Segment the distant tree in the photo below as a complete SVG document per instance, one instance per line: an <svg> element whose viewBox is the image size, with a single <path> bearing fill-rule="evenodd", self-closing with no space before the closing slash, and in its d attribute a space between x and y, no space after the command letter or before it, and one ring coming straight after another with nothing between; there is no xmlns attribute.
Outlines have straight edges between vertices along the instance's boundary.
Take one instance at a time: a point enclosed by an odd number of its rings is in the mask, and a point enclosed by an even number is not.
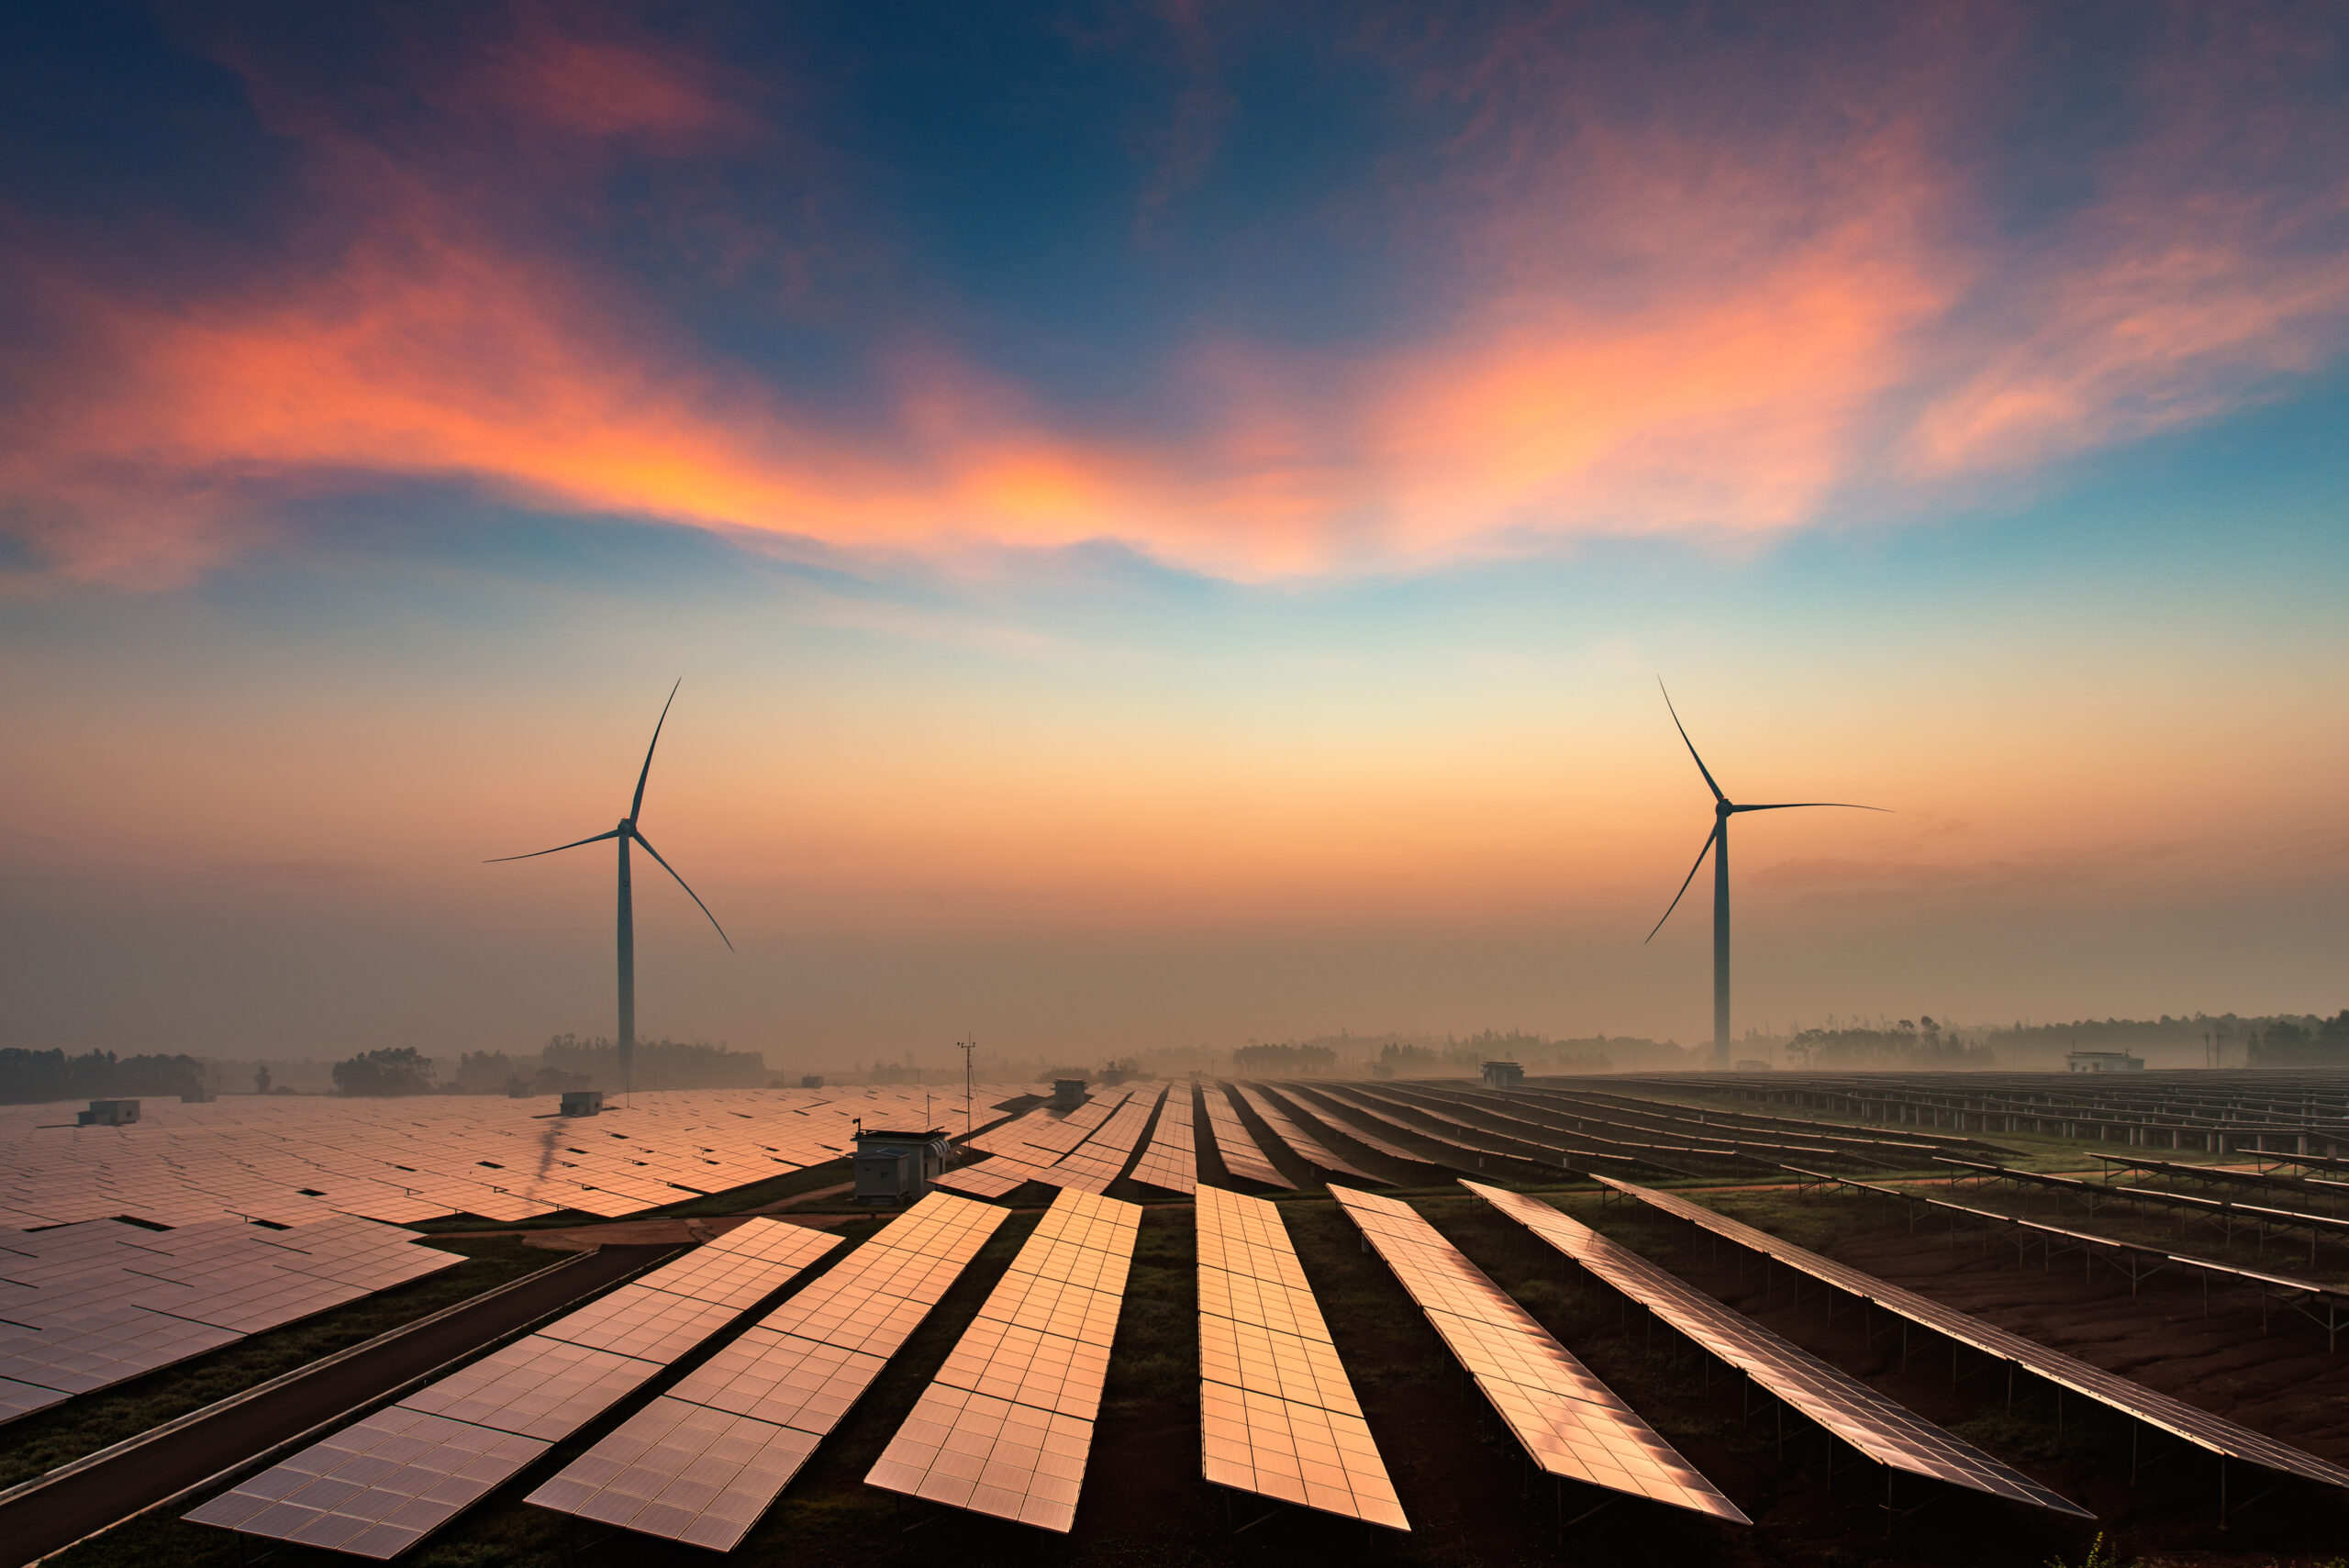
<svg viewBox="0 0 2349 1568"><path fill-rule="evenodd" d="M349 1096L393 1096L431 1093L433 1060L420 1055L413 1046L368 1051L336 1064L331 1073L339 1094Z"/></svg>
<svg viewBox="0 0 2349 1568"><path fill-rule="evenodd" d="M1986 1067L1993 1064L1993 1052L1985 1045L1967 1045L1957 1038L1945 1037L1936 1021L1925 1015L1920 1020L1900 1019L1891 1029L1843 1028L1815 1028L1800 1030L1788 1040L1785 1049L1790 1061L1808 1067L1853 1066L1910 1067Z"/></svg>
<svg viewBox="0 0 2349 1568"><path fill-rule="evenodd" d="M534 1076L531 1086L539 1093L559 1094L568 1091L584 1089L590 1086L592 1080L589 1073L566 1071L550 1063L540 1067Z"/></svg>
<svg viewBox="0 0 2349 1568"><path fill-rule="evenodd" d="M206 1063L192 1056L141 1055L118 1059L112 1052L95 1051L72 1058L61 1051L29 1051L12 1048L0 1051L0 1103L23 1103L116 1096L184 1095L201 1092L206 1081Z"/></svg>
<svg viewBox="0 0 2349 1568"><path fill-rule="evenodd" d="M271 1091L272 1077L268 1065L264 1062L257 1065L254 1074L255 1094L265 1095Z"/></svg>
<svg viewBox="0 0 2349 1568"><path fill-rule="evenodd" d="M1289 1074L1328 1073L1335 1066L1335 1051L1324 1046L1286 1043L1268 1044L1253 1042L1232 1051L1234 1069L1246 1073Z"/></svg>
<svg viewBox="0 0 2349 1568"><path fill-rule="evenodd" d="M505 1052L466 1052L461 1056L454 1076L455 1083L467 1092L493 1093L501 1091L508 1081L516 1075L513 1061Z"/></svg>

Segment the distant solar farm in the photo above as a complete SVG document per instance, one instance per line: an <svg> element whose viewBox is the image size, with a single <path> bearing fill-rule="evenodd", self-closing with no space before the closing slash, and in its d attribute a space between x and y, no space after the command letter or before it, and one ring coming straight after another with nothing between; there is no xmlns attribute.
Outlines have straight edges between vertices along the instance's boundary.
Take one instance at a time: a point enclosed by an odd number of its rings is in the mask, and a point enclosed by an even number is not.
<svg viewBox="0 0 2349 1568"><path fill-rule="evenodd" d="M384 1373L321 1418L216 1444L184 1485L127 1480L117 1511L186 1538L386 1561L447 1542L474 1562L518 1531L553 1530L574 1559L622 1562L645 1550L789 1555L803 1488L911 1531L948 1517L1084 1546L1117 1537L1134 1485L1208 1501L1163 1504L1216 1552L1266 1540L1443 1555L1464 1530L1502 1529L1521 1547L1606 1561L1653 1539L1710 1553L1784 1516L1788 1495L1819 1483L1843 1528L1894 1534L1929 1507L1949 1540L2010 1544L2019 1563L2127 1515L2176 1532L2337 1517L2349 1501L2349 1415L2275 1424L2015 1329L1946 1299L1954 1266L2157 1328L2196 1303L2223 1334L2282 1334L2305 1348L2304 1387L2348 1391L2336 1353L2349 1294L2349 1084L2324 1074L2202 1074L2113 1087L2040 1075L1752 1075L1531 1082L1145 1082L976 1086L966 1133L961 1086L648 1093L596 1115L551 1116L544 1100L250 1098L152 1108L129 1126L72 1126L50 1106L0 1112L0 1420L46 1418L78 1399L463 1263L428 1232L556 1229L607 1274L471 1329L432 1364ZM68 1544L71 1485L106 1452L0 1495L29 1558ZM1150 1362L1149 1433L1185 1433L1186 1474L1127 1473L1143 1407L1119 1387L1132 1355ZM2060 1461L1951 1402L2101 1433L2105 1457ZM1814 1221L1878 1239L1896 1280L1782 1233ZM1495 1521L1461 1523L1461 1445L1488 1455ZM751 1216L728 1200L797 1172L802 1191ZM1457 1381L1451 1416L1425 1401L1430 1368ZM1911 1364L1936 1357L1951 1394L1926 1396ZM1745 1439L1714 1435L1721 1400Z"/></svg>

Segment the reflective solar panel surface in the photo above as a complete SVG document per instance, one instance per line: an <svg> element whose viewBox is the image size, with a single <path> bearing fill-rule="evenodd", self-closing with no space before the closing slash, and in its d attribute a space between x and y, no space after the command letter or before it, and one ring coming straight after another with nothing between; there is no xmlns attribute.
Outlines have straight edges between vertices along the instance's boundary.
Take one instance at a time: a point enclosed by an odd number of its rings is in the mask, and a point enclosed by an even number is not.
<svg viewBox="0 0 2349 1568"><path fill-rule="evenodd" d="M1765 1389L1873 1460L1909 1473L2086 1518L2092 1514L1913 1413L1662 1269L1532 1196L1466 1182L1462 1184L1725 1362L1746 1373Z"/></svg>
<svg viewBox="0 0 2349 1568"><path fill-rule="evenodd" d="M382 1559L398 1555L740 1314L743 1278L732 1265L747 1259L764 1270L764 1297L840 1243L836 1236L776 1220L753 1218L680 1261L603 1296L246 1480L184 1516L192 1521ZM704 1288L717 1293L710 1301L678 1293ZM673 1289L651 1288L646 1282L664 1275Z"/></svg>
<svg viewBox="0 0 2349 1568"><path fill-rule="evenodd" d="M1049 1184L1101 1193L1123 1173L1150 1122L1150 1118L1166 1091L1162 1087L1134 1093L1094 1134L1039 1177Z"/></svg>
<svg viewBox="0 0 2349 1568"><path fill-rule="evenodd" d="M2047 1381L2097 1400L2203 1449L2330 1485L2349 1486L2349 1472L2289 1445L1987 1323L1979 1318L1824 1257L1676 1195L1600 1176L1608 1185L1991 1356L2015 1362Z"/></svg>
<svg viewBox="0 0 2349 1568"><path fill-rule="evenodd" d="M1334 1196L1405 1287L1538 1466L1548 1473L1741 1523L1752 1521L1419 1215L1398 1199L1333 1186Z"/></svg>
<svg viewBox="0 0 2349 1568"><path fill-rule="evenodd" d="M1228 1173L1232 1176L1294 1190L1296 1184L1272 1165L1235 1109L1227 1085L1208 1085L1202 1087L1202 1099L1207 1110L1211 1138Z"/></svg>
<svg viewBox="0 0 2349 1568"><path fill-rule="evenodd" d="M945 1173L934 1184L974 1197L1000 1197L1028 1181L1102 1194L1133 1160L1135 1150L1165 1088L1161 1086L1138 1090L1104 1090L1074 1112L1062 1113L1041 1106L971 1141L971 1146L995 1155L983 1164Z"/></svg>
<svg viewBox="0 0 2349 1568"><path fill-rule="evenodd" d="M1295 1091L1297 1100L1319 1118L1335 1124L1347 1136L1386 1157L1423 1167L1446 1168L1424 1154L1404 1147L1379 1133L1378 1125L1382 1123L1406 1130L1412 1130L1383 1112L1373 1111L1340 1098L1317 1092Z"/></svg>
<svg viewBox="0 0 2349 1568"><path fill-rule="evenodd" d="M196 1105L149 1100L141 1121L123 1127L58 1126L67 1116L58 1106L0 1106L0 1422L55 1400L7 1394L7 1384L69 1396L102 1387L463 1262L459 1255L419 1244L399 1223L464 1213L507 1221L567 1209L616 1218L836 1158L848 1149L852 1120L901 1120L936 1108L919 1091L878 1087L824 1091L713 1090L647 1093L596 1118L558 1118L549 1099L471 1095L389 1100L248 1095ZM1021 1085L983 1085L974 1098L1026 1092Z"/></svg>
<svg viewBox="0 0 2349 1568"><path fill-rule="evenodd" d="M868 1484L1064 1533L1072 1528L1141 1208L1075 1189L1063 1190L866 1478Z"/></svg>
<svg viewBox="0 0 2349 1568"><path fill-rule="evenodd" d="M882 1085L849 1089L644 1091L594 1118L558 1118L550 1099L468 1095L380 1099L240 1095L201 1105L147 1101L141 1121L124 1127L59 1127L59 1106L0 1106L0 1226L23 1229L125 1216L173 1228L227 1218L302 1226L347 1213L394 1224L462 1212L506 1221L567 1209L616 1218L838 1158L848 1151L855 1118L871 1126L946 1110L936 1094ZM980 1085L981 1101L1030 1091L1026 1085Z"/></svg>
<svg viewBox="0 0 2349 1568"><path fill-rule="evenodd" d="M533 1504L718 1551L729 1551L741 1540L1008 1215L1002 1208L932 1192L534 1492Z"/></svg>
<svg viewBox="0 0 2349 1568"><path fill-rule="evenodd" d="M1171 1084L1149 1143L1130 1173L1133 1180L1166 1190L1189 1195L1197 1188L1194 1106L1195 1087L1186 1082Z"/></svg>
<svg viewBox="0 0 2349 1568"><path fill-rule="evenodd" d="M286 1229L217 1218L164 1231L109 1219L91 1220L31 1233L0 1232L0 1383L28 1390L12 1396L0 1386L0 1420L131 1377L462 1262L456 1253L413 1244L415 1232L345 1216L328 1215Z"/></svg>
<svg viewBox="0 0 2349 1568"><path fill-rule="evenodd" d="M1252 1084L1238 1084L1231 1086L1274 1133L1291 1151L1317 1169L1381 1184L1388 1184L1341 1158L1304 1130L1275 1098Z"/></svg>
<svg viewBox="0 0 2349 1568"><path fill-rule="evenodd" d="M1201 1186L1197 1205L1203 1474L1213 1483L1399 1529L1409 1527L1275 1203Z"/></svg>

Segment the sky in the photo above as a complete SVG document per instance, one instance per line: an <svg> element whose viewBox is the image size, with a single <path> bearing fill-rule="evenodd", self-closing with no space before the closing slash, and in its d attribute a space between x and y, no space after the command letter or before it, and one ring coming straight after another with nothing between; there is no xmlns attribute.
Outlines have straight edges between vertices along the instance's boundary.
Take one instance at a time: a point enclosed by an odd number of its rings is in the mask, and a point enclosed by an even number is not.
<svg viewBox="0 0 2349 1568"><path fill-rule="evenodd" d="M610 828L676 681L640 826L726 926L730 951L659 868L637 861L640 1031L764 1051L774 1066L953 1058L953 1040L1078 1060L1341 1030L1710 1036L1709 873L1648 941L1710 827L1710 801L1659 690L1732 797L1876 805L1738 819L1735 1030L1925 1013L1962 1022L2342 1008L2349 904L2349 18L2330 4L958 5L92 4L0 10L0 657L10 798L0 858L0 1046L319 1056L410 1043L440 1055L613 1031L610 846L484 865Z"/></svg>

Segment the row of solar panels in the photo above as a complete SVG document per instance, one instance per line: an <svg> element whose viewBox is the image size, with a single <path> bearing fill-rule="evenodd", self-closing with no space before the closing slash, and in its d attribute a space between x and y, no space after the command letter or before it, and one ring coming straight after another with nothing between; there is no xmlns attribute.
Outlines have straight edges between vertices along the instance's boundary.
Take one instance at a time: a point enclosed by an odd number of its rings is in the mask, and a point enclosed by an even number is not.
<svg viewBox="0 0 2349 1568"><path fill-rule="evenodd" d="M167 1231L106 1219L30 1232L0 1232L0 1421L6 1421L400 1284L463 1262L458 1254L409 1244L416 1233L344 1216L284 1229L220 1220Z"/></svg>
<svg viewBox="0 0 2349 1568"><path fill-rule="evenodd" d="M2349 1148L2349 1111L2337 1089L2290 1100L2276 1095L2216 1096L2198 1093L2186 1079L2158 1080L2132 1089L2103 1074L2094 1088L2054 1088L2081 1082L2072 1075L2047 1073L2000 1082L1983 1074L1787 1074L1683 1078L1670 1085L1678 1092L1712 1092L1751 1101L1780 1101L1853 1114L1907 1130L1947 1118L1959 1129L2106 1139L2118 1131L2132 1146L2185 1148L2219 1151L2279 1142L2306 1153L2312 1140L2321 1152Z"/></svg>
<svg viewBox="0 0 2349 1568"><path fill-rule="evenodd" d="M2021 1247L2035 1241L2050 1251L2078 1250L2105 1255L2133 1254L2140 1266L2132 1268L2132 1279L2146 1278L2164 1265L2176 1265L2210 1276L2230 1279L2288 1299L2306 1299L2349 1310L2349 1290L2326 1284L2244 1268L2219 1260L2173 1251L2168 1249L2054 1225L1934 1197L1918 1191L1857 1181L1848 1177L1787 1166L1782 1169L1799 1178L1865 1193L1969 1219L2009 1233ZM2103 1195L2127 1198L2136 1195L2133 1189L2113 1188L2053 1174L1977 1165L1977 1173L2075 1191L2085 1196ZM2175 1200L2183 1195L2152 1195Z"/></svg>
<svg viewBox="0 0 2349 1568"><path fill-rule="evenodd" d="M946 1104L898 1087L833 1092L669 1092L591 1120L533 1115L532 1101L481 1098L384 1102L262 1098L173 1108L126 1129L15 1128L21 1140L0 1146L20 1220L42 1213L103 1211L111 1217L0 1232L0 1423L462 1262L462 1256L418 1244L417 1232L338 1210L338 1205L426 1218L462 1209L507 1220L566 1208L624 1215L840 1157L858 1120L900 1119ZM573 1184L589 1159L624 1164L630 1175L597 1174L598 1190ZM378 1173L332 1191L293 1184L337 1182L327 1171ZM514 1146L533 1151L529 1180L514 1174ZM974 1095L986 1106L1019 1087L990 1084ZM13 1108L17 1120L56 1113L39 1106ZM419 1184L394 1194L393 1178Z"/></svg>
<svg viewBox="0 0 2349 1568"><path fill-rule="evenodd" d="M837 1237L756 1220L241 1483L188 1514L191 1520L379 1559L397 1556L829 1252ZM940 1192L924 1199L532 1491L532 1504L723 1551L737 1546L1005 1218L1006 1211ZM1141 1211L1139 1207L1064 1186L866 1474L870 1485L1062 1532L1074 1525ZM1211 1483L1401 1530L1410 1527L1275 1204L1202 1185L1197 1198L1202 1473ZM1392 1198L1337 1186L1331 1193L1541 1471L1737 1523L1749 1522L1734 1503L1412 1207ZM1868 1459L1890 1469L2084 1518L2086 1511L1536 1198L1469 1182L1471 1191ZM1664 1193L1612 1182L1609 1186L2206 1448L2327 1485L2349 1486L2349 1472Z"/></svg>
<svg viewBox="0 0 2349 1568"><path fill-rule="evenodd" d="M594 1118L551 1116L547 1101L476 1095L376 1099L247 1095L202 1104L157 1104L142 1120L124 1127L58 1126L56 1106L0 1107L0 1227L21 1229L123 1217L173 1228L226 1218L303 1226L347 1214L396 1225L464 1213L505 1223L569 1210L615 1218L836 1159L848 1151L856 1119L880 1126L962 1111L962 1097L891 1085L841 1090L708 1090L643 1093ZM989 1084L974 1092L978 1109L1030 1090L1027 1085Z"/></svg>
<svg viewBox="0 0 2349 1568"><path fill-rule="evenodd" d="M1259 1113L1288 1107L1319 1113L1317 1123L1397 1162L1463 1172L1472 1163L1479 1168L1498 1151L1466 1140L1477 1131L1464 1122L1452 1123L1463 1136L1452 1139L1428 1129L1424 1120L1408 1120L1399 1114L1410 1102L1403 1092L1362 1085L1283 1084L1278 1086L1238 1085L1203 1091L1212 1136L1226 1169L1234 1174L1286 1187L1292 1184L1265 1161L1223 1093L1233 1094ZM2199 1259L2170 1258L2218 1273L2302 1295L2323 1295L2323 1288ZM1283 1142L1293 1130L1311 1150L1322 1147L1286 1115L1278 1121L1264 1117L1266 1126ZM2066 1385L2083 1391L2107 1383L2126 1384L2075 1362L2077 1371ZM2213 1451L2249 1458L2257 1445L2244 1432L2232 1449L2213 1446ZM2156 1402L2152 1424L2176 1430L2175 1412ZM1290 1151L1328 1173L1332 1166L1292 1142ZM1645 1192L1616 1178L1601 1175L1609 1186L1629 1192ZM1332 1193L1342 1203L1354 1206L1359 1195L1333 1186ZM1383 1137L1375 1126L1411 1139L1408 1145ZM1570 1152L1567 1160L1587 1165L1588 1154ZM1547 1156L1553 1150L1535 1144L1529 1151ZM1978 1334L1967 1341L1978 1345L1987 1340ZM1339 1165L1344 1163L1321 1150L1322 1156ZM1352 1177L1372 1180L1359 1171L1350 1171ZM2098 1238L2079 1237L2083 1244L2103 1240ZM2131 1407L2126 1398L2118 1401L2119 1407Z"/></svg>

